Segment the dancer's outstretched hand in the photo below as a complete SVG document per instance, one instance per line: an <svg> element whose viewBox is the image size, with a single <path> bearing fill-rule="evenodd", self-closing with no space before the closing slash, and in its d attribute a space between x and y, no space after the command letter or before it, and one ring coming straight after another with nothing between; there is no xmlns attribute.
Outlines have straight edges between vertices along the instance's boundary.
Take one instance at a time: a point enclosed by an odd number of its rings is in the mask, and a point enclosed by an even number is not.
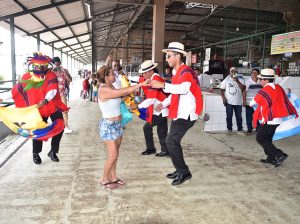
<svg viewBox="0 0 300 224"><path fill-rule="evenodd" d="M149 80L150 79L147 79L142 82L140 82L140 86L148 86Z"/></svg>
<svg viewBox="0 0 300 224"><path fill-rule="evenodd" d="M45 99L41 101L37 104L37 107L40 108L47 104L49 102Z"/></svg>
<svg viewBox="0 0 300 224"><path fill-rule="evenodd" d="M134 104L126 107L128 107L128 109L133 110L138 109L138 105Z"/></svg>
<svg viewBox="0 0 300 224"><path fill-rule="evenodd" d="M150 80L149 83L152 88L164 88L164 84L165 86L164 82L160 82L156 80Z"/></svg>

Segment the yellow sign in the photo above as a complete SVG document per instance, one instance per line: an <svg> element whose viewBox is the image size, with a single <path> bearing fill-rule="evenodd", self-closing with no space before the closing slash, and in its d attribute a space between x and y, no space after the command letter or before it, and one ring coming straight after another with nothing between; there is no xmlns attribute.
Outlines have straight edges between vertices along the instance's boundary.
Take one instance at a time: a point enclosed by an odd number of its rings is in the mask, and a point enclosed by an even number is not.
<svg viewBox="0 0 300 224"><path fill-rule="evenodd" d="M291 32L272 36L271 49L271 55L278 54L282 54L290 52L300 52L300 31L294 31L296 32Z"/></svg>

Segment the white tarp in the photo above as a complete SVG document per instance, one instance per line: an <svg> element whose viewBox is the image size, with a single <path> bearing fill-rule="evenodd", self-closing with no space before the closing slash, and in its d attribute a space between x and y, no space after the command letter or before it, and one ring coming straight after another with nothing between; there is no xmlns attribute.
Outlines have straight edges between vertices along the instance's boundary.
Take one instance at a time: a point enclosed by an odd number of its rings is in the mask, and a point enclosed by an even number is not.
<svg viewBox="0 0 300 224"><path fill-rule="evenodd" d="M298 134L300 134L300 118L295 119L295 115L291 115L293 116L290 116L283 118L283 122L277 128L275 133L273 137L273 141L278 140L292 136ZM289 92L288 97L290 101L296 109L299 115L300 115L300 99L294 94Z"/></svg>

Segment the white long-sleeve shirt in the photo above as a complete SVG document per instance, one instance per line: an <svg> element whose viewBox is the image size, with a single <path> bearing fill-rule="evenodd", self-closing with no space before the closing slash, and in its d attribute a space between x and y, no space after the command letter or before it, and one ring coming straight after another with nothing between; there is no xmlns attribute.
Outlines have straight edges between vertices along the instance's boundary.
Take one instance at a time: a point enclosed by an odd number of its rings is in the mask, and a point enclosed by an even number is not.
<svg viewBox="0 0 300 224"><path fill-rule="evenodd" d="M12 99L12 92L10 91L8 92L2 93L0 96L0 98L4 101L6 101ZM49 93L48 91L45 97L45 99L47 99L49 101L53 99L57 93L57 91L55 88L54 90L50 90Z"/></svg>
<svg viewBox="0 0 300 224"><path fill-rule="evenodd" d="M138 105L138 108L147 108L153 104L154 105L154 109L153 114L159 116L161 113L162 115L162 117L167 117L169 112L168 108L165 108L160 111L156 111L155 108L158 104L162 103L161 101L155 98L147 98L147 99L143 101L143 102ZM151 79L152 81L155 76L159 76L159 74L155 73L151 76L150 80Z"/></svg>
<svg viewBox="0 0 300 224"><path fill-rule="evenodd" d="M163 103L157 99L153 98L148 98L150 99L145 99L143 102L138 105L138 108L147 108L153 104L155 109L158 104ZM161 113L163 118L168 116L168 108L165 108L160 111L157 111L154 109L153 114L159 116Z"/></svg>
<svg viewBox="0 0 300 224"><path fill-rule="evenodd" d="M180 84L173 84L165 83L165 85L164 92L169 93L171 93L168 98L167 98L162 102L163 108L166 108L171 102L171 98L172 94L180 94L179 103L178 107L177 118L173 119L174 120L181 119L179 118L187 120L189 116L191 121L197 120L199 116L195 113L196 109L196 100L194 96L190 90L191 84L190 82L184 82Z"/></svg>

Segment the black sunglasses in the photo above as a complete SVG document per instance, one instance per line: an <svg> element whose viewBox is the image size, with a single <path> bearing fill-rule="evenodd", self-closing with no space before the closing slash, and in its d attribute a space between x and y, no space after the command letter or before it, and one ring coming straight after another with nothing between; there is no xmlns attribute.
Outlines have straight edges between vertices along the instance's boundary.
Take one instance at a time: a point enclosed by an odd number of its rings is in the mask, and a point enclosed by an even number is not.
<svg viewBox="0 0 300 224"><path fill-rule="evenodd" d="M172 58L171 57L176 55L176 53L172 54L166 54L166 59Z"/></svg>

